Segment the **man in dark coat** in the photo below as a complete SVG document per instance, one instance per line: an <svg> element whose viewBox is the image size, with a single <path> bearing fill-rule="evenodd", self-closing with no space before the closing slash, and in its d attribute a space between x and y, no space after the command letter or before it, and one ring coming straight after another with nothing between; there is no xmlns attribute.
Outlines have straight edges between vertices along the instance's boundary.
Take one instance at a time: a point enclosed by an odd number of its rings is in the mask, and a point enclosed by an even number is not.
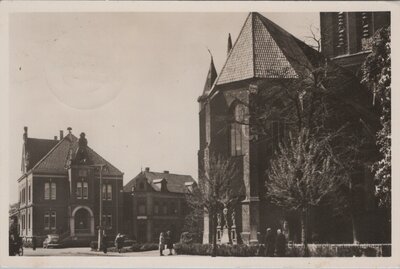
<svg viewBox="0 0 400 269"><path fill-rule="evenodd" d="M34 235L32 238L32 248L35 252L36 248L36 247L37 241L36 243L36 238Z"/></svg>
<svg viewBox="0 0 400 269"><path fill-rule="evenodd" d="M274 256L275 246L275 239L273 234L271 228L267 228L265 239L265 243L264 241L265 247L265 255L268 257L272 257Z"/></svg>
<svg viewBox="0 0 400 269"><path fill-rule="evenodd" d="M107 241L107 236L105 232L103 232L102 239L102 244L101 249L102 247L103 253L105 253L106 255L108 246Z"/></svg>
<svg viewBox="0 0 400 269"><path fill-rule="evenodd" d="M168 250L169 248L169 254L167 255L173 255L172 251L173 247L173 241L171 231L167 231L166 234L165 240Z"/></svg>
<svg viewBox="0 0 400 269"><path fill-rule="evenodd" d="M276 247L276 255L279 257L284 257L286 253L286 240L285 236L280 229L277 230Z"/></svg>

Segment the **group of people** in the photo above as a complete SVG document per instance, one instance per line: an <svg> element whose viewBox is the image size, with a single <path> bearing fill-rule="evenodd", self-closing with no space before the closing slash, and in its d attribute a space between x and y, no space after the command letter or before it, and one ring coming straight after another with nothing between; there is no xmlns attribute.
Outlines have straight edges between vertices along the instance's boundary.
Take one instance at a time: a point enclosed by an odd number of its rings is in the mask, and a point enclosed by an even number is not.
<svg viewBox="0 0 400 269"><path fill-rule="evenodd" d="M19 255L23 255L23 243L22 238L19 234L18 222L16 218L14 218L13 217L12 222L9 228L9 255L12 256Z"/></svg>
<svg viewBox="0 0 400 269"><path fill-rule="evenodd" d="M165 232L167 233L162 232L160 233L159 242L159 246L160 256L164 256L163 252L166 246L167 249L169 249L169 254L167 255L173 255L173 247L174 249L173 243L172 236L170 231Z"/></svg>
<svg viewBox="0 0 400 269"><path fill-rule="evenodd" d="M267 228L265 239L265 256L269 257L273 257L275 256L280 257L284 257L286 252L286 239L284 234L282 233L281 229L278 229L276 235L273 233L271 228Z"/></svg>
<svg viewBox="0 0 400 269"><path fill-rule="evenodd" d="M118 233L115 238L114 242L115 246L117 249L118 253L121 253L124 246L125 239L125 235ZM106 233L103 231L101 247L101 249L106 255L108 246L107 238L108 240Z"/></svg>

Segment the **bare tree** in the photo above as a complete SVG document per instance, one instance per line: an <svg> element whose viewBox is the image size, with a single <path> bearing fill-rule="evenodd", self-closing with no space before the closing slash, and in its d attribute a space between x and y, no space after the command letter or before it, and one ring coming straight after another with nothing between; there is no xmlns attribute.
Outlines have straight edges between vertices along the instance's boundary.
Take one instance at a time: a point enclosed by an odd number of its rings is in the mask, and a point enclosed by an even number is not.
<svg viewBox="0 0 400 269"><path fill-rule="evenodd" d="M221 156L215 156L211 155L208 166L204 170L203 177L199 179L199 184L192 191L187 193L186 200L190 208L198 212L202 212L208 214L211 224L212 246L213 244L212 256L216 257L217 229L217 214L222 211L223 208L229 208L235 205L242 195L242 189L237 182L237 168L235 162L231 159L225 158Z"/></svg>
<svg viewBox="0 0 400 269"><path fill-rule="evenodd" d="M301 212L302 242L307 246L307 230L308 232L307 217L310 208L321 205L329 195L337 192L342 180L339 167L335 163L329 149L328 141L323 141L315 139L306 129L303 129L295 135L290 134L287 143L281 144L279 148L279 153L276 158L271 161L271 167L268 172L267 188L268 196L273 203L285 209L290 210Z"/></svg>

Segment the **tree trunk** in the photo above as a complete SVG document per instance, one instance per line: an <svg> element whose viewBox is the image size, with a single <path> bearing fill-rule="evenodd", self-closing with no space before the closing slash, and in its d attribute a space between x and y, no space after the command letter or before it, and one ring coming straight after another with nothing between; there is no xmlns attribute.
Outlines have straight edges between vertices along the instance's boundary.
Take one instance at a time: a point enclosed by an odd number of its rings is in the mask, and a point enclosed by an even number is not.
<svg viewBox="0 0 400 269"><path fill-rule="evenodd" d="M301 232L302 230L301 236L302 242L304 246L304 256L307 257L309 256L308 243L308 214L307 209L303 209L301 213Z"/></svg>
<svg viewBox="0 0 400 269"><path fill-rule="evenodd" d="M212 214L212 251L211 255L212 257L216 257L217 255L217 236L216 219L216 215L214 211Z"/></svg>
<svg viewBox="0 0 400 269"><path fill-rule="evenodd" d="M359 242L357 232L355 220L354 214L351 214L352 229L353 243L354 244L359 244Z"/></svg>

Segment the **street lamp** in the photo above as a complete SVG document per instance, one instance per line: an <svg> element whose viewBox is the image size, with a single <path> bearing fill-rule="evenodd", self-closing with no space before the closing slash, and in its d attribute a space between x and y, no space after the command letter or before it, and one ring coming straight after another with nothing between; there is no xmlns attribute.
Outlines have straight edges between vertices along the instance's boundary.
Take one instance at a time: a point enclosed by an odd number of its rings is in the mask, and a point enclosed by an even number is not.
<svg viewBox="0 0 400 269"><path fill-rule="evenodd" d="M105 164L96 164L94 165L90 165L91 167L100 168L99 178L100 176L99 189L100 194L99 197L99 220L98 239L98 249L100 252L101 248L102 234L103 229L102 224L103 207L102 198L103 200L102 193L102 187L103 183L102 182L102 174L103 168L107 165Z"/></svg>

